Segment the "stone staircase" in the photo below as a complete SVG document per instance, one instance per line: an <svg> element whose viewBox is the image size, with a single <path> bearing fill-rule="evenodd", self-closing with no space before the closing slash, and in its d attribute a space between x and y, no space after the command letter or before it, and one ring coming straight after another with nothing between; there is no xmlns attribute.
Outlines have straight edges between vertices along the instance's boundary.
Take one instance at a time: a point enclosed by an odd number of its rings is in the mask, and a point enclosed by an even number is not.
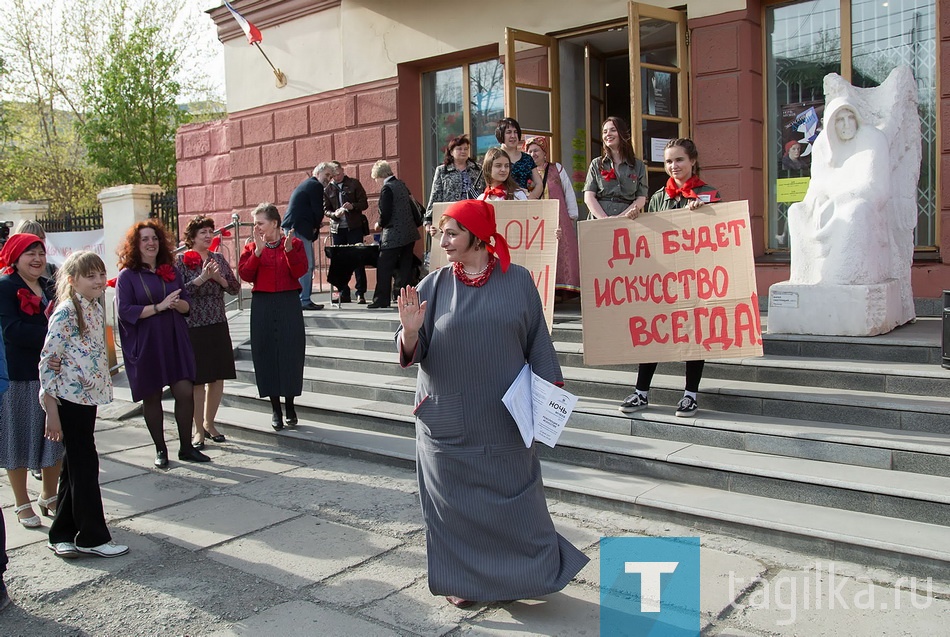
<svg viewBox="0 0 950 637"><path fill-rule="evenodd" d="M682 395L683 365L661 363L650 395L651 407L629 418L616 409L633 385L637 366L587 367L583 364L579 311L557 312L553 335L568 389L582 397L556 449L540 445L545 483L552 497L668 520L838 559L900 569L914 575L950 578L950 371L940 368L939 319L926 319L876 338L842 338L766 335L764 358L708 361L699 397L700 411L694 419L675 418L673 406ZM414 461L413 404L416 370L398 367L392 337L398 322L394 312L373 313L352 307L306 314L307 342L304 393L297 401L300 425L276 434L270 427L269 402L257 397L249 343L237 348L238 380L228 383L218 422L226 428L241 428L241 435L409 465Z"/></svg>

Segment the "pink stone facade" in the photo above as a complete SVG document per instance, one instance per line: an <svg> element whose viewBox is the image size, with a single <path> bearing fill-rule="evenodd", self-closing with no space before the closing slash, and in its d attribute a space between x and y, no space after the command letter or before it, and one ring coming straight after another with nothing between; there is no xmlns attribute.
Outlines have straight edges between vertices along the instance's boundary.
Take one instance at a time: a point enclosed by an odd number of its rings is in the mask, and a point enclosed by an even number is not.
<svg viewBox="0 0 950 637"><path fill-rule="evenodd" d="M378 217L377 204L379 188L370 176L372 166L378 159L386 159L398 176L397 93L396 78L232 114L226 120L182 127L177 136L179 215L182 228L195 214L213 215L217 226L230 223L232 213L239 213L242 221L252 221L250 211L262 201L274 202L283 215L293 189L322 161L336 160L343 164L347 174L360 180L367 192L370 205L366 213L372 227ZM328 232L325 226L321 236L326 237Z"/></svg>

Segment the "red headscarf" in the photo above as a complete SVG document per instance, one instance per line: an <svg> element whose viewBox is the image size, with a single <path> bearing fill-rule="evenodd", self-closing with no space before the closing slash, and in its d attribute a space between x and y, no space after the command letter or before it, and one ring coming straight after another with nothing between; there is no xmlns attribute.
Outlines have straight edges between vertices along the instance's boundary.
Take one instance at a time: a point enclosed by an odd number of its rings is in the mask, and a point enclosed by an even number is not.
<svg viewBox="0 0 950 637"><path fill-rule="evenodd" d="M26 233L19 233L10 236L0 251L0 270L3 270L14 265L22 254L32 245L36 243L41 243L45 252L45 243L37 235Z"/></svg>
<svg viewBox="0 0 950 637"><path fill-rule="evenodd" d="M510 257L509 248L503 236L497 232L494 207L489 202L478 200L464 200L452 204L445 210L444 215L454 219L486 244L489 253L497 255L503 272L506 272L510 264Z"/></svg>

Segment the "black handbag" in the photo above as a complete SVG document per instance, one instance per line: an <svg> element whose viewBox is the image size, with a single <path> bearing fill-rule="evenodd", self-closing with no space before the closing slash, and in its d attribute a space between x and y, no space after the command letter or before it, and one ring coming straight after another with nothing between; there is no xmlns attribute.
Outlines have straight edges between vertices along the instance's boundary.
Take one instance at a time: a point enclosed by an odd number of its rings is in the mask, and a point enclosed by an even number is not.
<svg viewBox="0 0 950 637"><path fill-rule="evenodd" d="M365 214L361 213L361 226L362 236L366 236L370 234L370 230L368 218Z"/></svg>

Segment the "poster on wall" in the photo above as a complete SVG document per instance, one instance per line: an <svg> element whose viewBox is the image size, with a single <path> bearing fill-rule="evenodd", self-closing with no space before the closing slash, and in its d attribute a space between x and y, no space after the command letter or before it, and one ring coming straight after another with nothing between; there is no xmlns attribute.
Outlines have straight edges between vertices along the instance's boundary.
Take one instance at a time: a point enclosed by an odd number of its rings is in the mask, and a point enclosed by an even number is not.
<svg viewBox="0 0 950 637"><path fill-rule="evenodd" d="M671 105L672 74L667 72L647 70L647 91L648 113L652 115L665 116L669 117L673 116Z"/></svg>
<svg viewBox="0 0 950 637"><path fill-rule="evenodd" d="M578 224L579 237L584 359L586 365L604 365L760 356L764 353L747 201L709 204L693 212L687 209L644 215L633 221L615 218L584 221Z"/></svg>
<svg viewBox="0 0 950 637"><path fill-rule="evenodd" d="M781 155L778 159L780 174L785 177L809 177L813 144L821 128L821 120L824 108L824 101L809 101L781 106L779 119L781 134Z"/></svg>
<svg viewBox="0 0 950 637"><path fill-rule="evenodd" d="M553 327L554 294L558 244L556 236L559 216L559 204L557 200L546 199L523 201L492 201L495 211L497 231L504 236L509 246L511 261L526 268L530 273L538 291L549 333ZM438 245L438 234L434 238L430 255L430 272L448 264L445 253ZM433 219L437 227L444 210L451 204L447 203L436 203L433 207Z"/></svg>

